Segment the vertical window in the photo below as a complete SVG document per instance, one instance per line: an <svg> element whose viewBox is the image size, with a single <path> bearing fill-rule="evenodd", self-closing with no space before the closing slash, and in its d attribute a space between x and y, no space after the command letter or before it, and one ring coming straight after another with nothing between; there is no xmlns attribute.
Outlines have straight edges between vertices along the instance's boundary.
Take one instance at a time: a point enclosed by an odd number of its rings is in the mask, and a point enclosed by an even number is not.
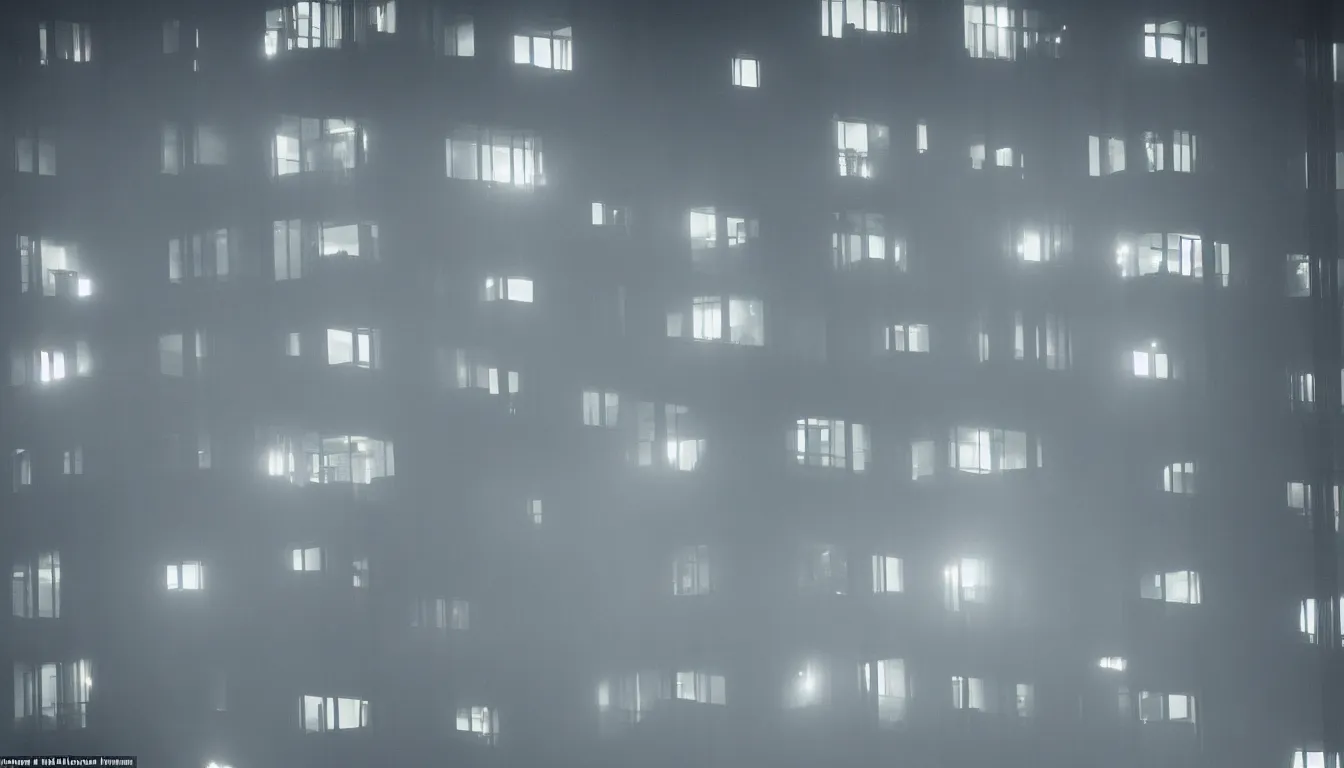
<svg viewBox="0 0 1344 768"><path fill-rule="evenodd" d="M600 426L612 428L618 426L619 402L619 393L593 390L584 390L583 395L583 422L585 426Z"/></svg>
<svg viewBox="0 0 1344 768"><path fill-rule="evenodd" d="M474 57L474 22L469 19L462 19L445 24L443 28L443 55L453 57Z"/></svg>
<svg viewBox="0 0 1344 768"><path fill-rule="evenodd" d="M943 578L944 582L945 605L949 611L960 611L965 604L982 604L988 601L990 582L988 565L986 561L978 558L958 558L944 568Z"/></svg>
<svg viewBox="0 0 1344 768"><path fill-rule="evenodd" d="M713 588L711 580L709 549L707 545L697 545L679 548L673 555L673 596L691 596L708 594Z"/></svg>
<svg viewBox="0 0 1344 768"><path fill-rule="evenodd" d="M1302 254L1289 254L1287 258L1286 279L1286 292L1288 297L1293 298L1310 297L1312 290L1312 279L1310 257Z"/></svg>
<svg viewBox="0 0 1344 768"><path fill-rule="evenodd" d="M986 686L983 679L970 677L955 676L951 678L952 688L952 700L954 709L965 710L986 711L988 703L985 690Z"/></svg>
<svg viewBox="0 0 1344 768"><path fill-rule="evenodd" d="M891 726L905 719L908 689L905 665L903 659L884 659L871 662L864 662L859 669L863 688L870 701L876 699L877 718L880 725Z"/></svg>
<svg viewBox="0 0 1344 768"><path fill-rule="evenodd" d="M749 88L757 88L760 84L760 77L759 62L756 58L742 57L735 57L732 61L732 82L734 86Z"/></svg>
<svg viewBox="0 0 1344 768"><path fill-rule="evenodd" d="M838 164L839 176L846 177L872 178L875 174L875 159L886 151L888 140L888 129L886 125L856 121L836 120Z"/></svg>
<svg viewBox="0 0 1344 768"><path fill-rule="evenodd" d="M1089 175L1094 177L1107 175L1125 170L1125 143L1123 138L1116 136L1105 136L1091 135L1089 139Z"/></svg>
<svg viewBox="0 0 1344 768"><path fill-rule="evenodd" d="M898 557L887 555L872 555L873 592L878 594L885 593L897 593L903 591L903 579L902 562Z"/></svg>

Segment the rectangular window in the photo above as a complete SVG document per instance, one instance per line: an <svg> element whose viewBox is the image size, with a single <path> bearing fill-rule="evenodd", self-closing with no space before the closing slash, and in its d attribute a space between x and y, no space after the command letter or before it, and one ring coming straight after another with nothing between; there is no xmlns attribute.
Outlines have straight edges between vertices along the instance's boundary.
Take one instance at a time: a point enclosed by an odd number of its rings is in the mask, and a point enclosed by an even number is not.
<svg viewBox="0 0 1344 768"><path fill-rule="evenodd" d="M821 0L821 32L824 37L841 38L848 27L852 25L853 31L886 34L905 34L908 29L908 20L903 3L886 0Z"/></svg>
<svg viewBox="0 0 1344 768"><path fill-rule="evenodd" d="M203 589L203 565L198 561L186 561L178 563L173 563L166 566L166 586L169 591L194 591Z"/></svg>
<svg viewBox="0 0 1344 768"><path fill-rule="evenodd" d="M887 555L872 555L873 592L877 594L886 593L898 593L903 591L903 581L902 562L898 557Z"/></svg>
<svg viewBox="0 0 1344 768"><path fill-rule="evenodd" d="M969 0L964 8L965 36L965 48L971 58L992 59L1011 61L1032 56L1055 58L1059 56L1062 39L1059 32L1040 29L1043 25L1040 13L1032 10L1023 10L999 4L987 3L980 0Z"/></svg>
<svg viewBox="0 0 1344 768"><path fill-rule="evenodd" d="M1163 467L1163 490L1168 493L1183 494L1193 494L1196 488L1195 481L1196 464L1192 462L1176 462Z"/></svg>
<svg viewBox="0 0 1344 768"><path fill-rule="evenodd" d="M800 465L845 469L850 467L850 455L854 454L854 471L863 471L867 462L867 431L863 425L848 425L857 428L857 436L862 438L863 445L856 441L852 453L849 449L850 431L844 420L806 418L796 420L794 443L796 462Z"/></svg>
<svg viewBox="0 0 1344 768"><path fill-rule="evenodd" d="M272 175L278 177L304 173L347 173L362 165L367 147L367 134L363 126L349 118L320 118L283 116L275 132L272 150Z"/></svg>
<svg viewBox="0 0 1344 768"><path fill-rule="evenodd" d="M175 377L182 377L185 371L184 342L183 333L161 335L158 342L160 371L163 375Z"/></svg>
<svg viewBox="0 0 1344 768"><path fill-rule="evenodd" d="M476 128L461 128L446 140L447 176L454 179L492 182L520 188L531 188L544 183L543 156L540 139L528 132L506 131Z"/></svg>
<svg viewBox="0 0 1344 768"><path fill-rule="evenodd" d="M899 270L905 270L904 251L902 240L888 232L886 217L880 214L858 212L834 213L835 225L832 235L832 260L834 268L841 269L862 264L887 264Z"/></svg>
<svg viewBox="0 0 1344 768"><path fill-rule="evenodd" d="M711 581L709 551L706 545L683 547L675 551L673 557L673 596L691 596L708 594L714 588Z"/></svg>
<svg viewBox="0 0 1344 768"><path fill-rule="evenodd" d="M1140 594L1141 598L1179 604L1199 604L1201 600L1200 578L1198 572L1190 570L1176 571L1150 574L1143 579Z"/></svg>
<svg viewBox="0 0 1344 768"><path fill-rule="evenodd" d="M583 407L583 422L585 426L599 426L613 428L618 427L619 403L619 396L616 392L592 390L585 390L582 397Z"/></svg>
<svg viewBox="0 0 1344 768"><path fill-rule="evenodd" d="M725 688L725 680L723 676L691 671L677 671L674 676L674 697L678 700L709 704L726 705Z"/></svg>
<svg viewBox="0 0 1344 768"><path fill-rule="evenodd" d="M600 202L592 202L591 207L591 219L593 226L623 228L628 227L629 217L627 209Z"/></svg>
<svg viewBox="0 0 1344 768"><path fill-rule="evenodd" d="M474 22L470 19L459 19L444 24L442 34L442 51L445 56L456 57L474 57L475 50L474 43Z"/></svg>
<svg viewBox="0 0 1344 768"><path fill-rule="evenodd" d="M1142 134L1142 142L1144 150L1144 156L1145 172L1159 172L1166 170L1166 162L1167 148L1163 139L1157 132L1147 131Z"/></svg>
<svg viewBox="0 0 1344 768"><path fill-rule="evenodd" d="M1108 175L1126 170L1125 142L1122 137L1110 135L1090 135L1089 140L1089 175L1094 177Z"/></svg>
<svg viewBox="0 0 1344 768"><path fill-rule="evenodd" d="M1195 720L1195 697L1187 694L1167 694L1142 691L1139 698L1139 717L1141 722L1180 722L1193 724Z"/></svg>
<svg viewBox="0 0 1344 768"><path fill-rule="evenodd" d="M26 449L15 449L12 455L12 470L13 478L12 487L15 492L19 492L23 488L32 485L32 467L31 452Z"/></svg>
<svg viewBox="0 0 1344 768"><path fill-rule="evenodd" d="M1177 64L1191 64L1204 65L1208 63L1207 52L1207 31L1204 26L1196 25L1177 20L1170 20L1144 24L1144 58L1167 61Z"/></svg>
<svg viewBox="0 0 1344 768"><path fill-rule="evenodd" d="M934 440L918 440L911 443L911 455L912 479L917 481L923 478L932 477L935 472L936 451Z"/></svg>
<svg viewBox="0 0 1344 768"><path fill-rule="evenodd" d="M1173 372L1168 354L1161 350L1157 342L1151 342L1150 345L1132 351L1132 372L1135 377L1163 380L1173 378Z"/></svg>
<svg viewBox="0 0 1344 768"><path fill-rule="evenodd" d="M1311 265L1309 256L1301 254L1289 254L1286 258L1287 262L1286 273L1286 295L1291 298L1300 298L1309 297L1312 292Z"/></svg>
<svg viewBox="0 0 1344 768"><path fill-rule="evenodd" d="M53 552L39 554L35 559L22 561L14 566L12 578L12 613L17 618L59 618L61 614L61 573L59 552Z"/></svg>
<svg viewBox="0 0 1344 768"><path fill-rule="evenodd" d="M72 730L87 728L87 711L92 683L92 664L87 660L68 662L16 663L14 667L15 725L20 730Z"/></svg>
<svg viewBox="0 0 1344 768"><path fill-rule="evenodd" d="M316 572L322 570L322 551L320 547L303 547L291 549L291 570L298 572Z"/></svg>
<svg viewBox="0 0 1344 768"><path fill-rule="evenodd" d="M499 717L498 712L494 707L472 706L458 708L456 715L456 730L461 733L469 734L488 744L496 743L499 733Z"/></svg>
<svg viewBox="0 0 1344 768"><path fill-rule="evenodd" d="M963 557L953 561L945 567L943 572L945 605L949 611L960 611L965 604L983 604L988 602L990 585L990 576L987 561L980 559Z"/></svg>
<svg viewBox="0 0 1344 768"><path fill-rule="evenodd" d="M956 427L951 430L949 446L949 465L959 471L974 474L986 474L1031 468L1039 463L1032 460L1028 450L1026 433L1019 431L964 427Z"/></svg>
<svg viewBox="0 0 1344 768"><path fill-rule="evenodd" d="M327 337L327 353L329 365L343 365L360 368L369 369L378 367L379 338L381 334L376 330L364 328L348 329L339 329L329 328L326 333Z"/></svg>
<svg viewBox="0 0 1344 768"><path fill-rule="evenodd" d="M39 22L39 61L41 65L46 65L55 60L77 63L86 63L91 61L91 41L90 24L83 23L58 21L53 24L46 22Z"/></svg>
<svg viewBox="0 0 1344 768"><path fill-rule="evenodd" d="M303 0L294 4L266 11L266 28L262 49L269 59L280 52L298 49L333 49L341 47L343 30L342 4L336 0L316 1Z"/></svg>
<svg viewBox="0 0 1344 768"><path fill-rule="evenodd" d="M927 324L898 324L885 326L882 330L882 349L886 352L930 352L929 335L929 328Z"/></svg>
<svg viewBox="0 0 1344 768"><path fill-rule="evenodd" d="M397 12L396 0L375 0L374 2L370 2L366 10L366 22L370 32L378 34L384 34L388 35L395 34L397 30Z"/></svg>
<svg viewBox="0 0 1344 768"><path fill-rule="evenodd" d="M952 686L952 699L954 709L961 710L987 711L989 703L986 694L986 685L984 680L980 678L955 676L951 678Z"/></svg>
<svg viewBox="0 0 1344 768"><path fill-rule="evenodd" d="M305 732L323 732L337 730L355 729L368 727L368 711L369 705L367 701L353 698L306 696L302 696L301 721Z"/></svg>
<svg viewBox="0 0 1344 768"><path fill-rule="evenodd" d="M903 659L884 659L860 664L860 674L863 689L870 702L875 698L878 723L884 726L891 726L904 720L906 715L908 689L906 668Z"/></svg>
<svg viewBox="0 0 1344 768"><path fill-rule="evenodd" d="M1194 172L1197 158L1197 137L1189 131L1177 130L1173 132L1172 151L1172 170L1177 172L1190 173Z"/></svg>
<svg viewBox="0 0 1344 768"><path fill-rule="evenodd" d="M484 279L483 297L484 301L511 301L525 303L530 303L534 301L533 282L530 278L516 277L488 277Z"/></svg>
<svg viewBox="0 0 1344 768"><path fill-rule="evenodd" d="M760 84L760 77L759 62L756 58L742 57L734 57L732 61L732 84L739 87L750 88L757 88Z"/></svg>
<svg viewBox="0 0 1344 768"><path fill-rule="evenodd" d="M857 121L836 120L838 163L839 175L843 177L873 178L876 174L877 166L883 158L888 147L889 137L888 127L880 124Z"/></svg>
<svg viewBox="0 0 1344 768"><path fill-rule="evenodd" d="M559 71L569 71L573 69L572 50L572 27L565 27L553 30L514 35L514 63Z"/></svg>
<svg viewBox="0 0 1344 768"><path fill-rule="evenodd" d="M56 172L56 155L54 141L41 130L30 134L17 136L15 145L16 171L20 173L35 174L43 176L54 176Z"/></svg>

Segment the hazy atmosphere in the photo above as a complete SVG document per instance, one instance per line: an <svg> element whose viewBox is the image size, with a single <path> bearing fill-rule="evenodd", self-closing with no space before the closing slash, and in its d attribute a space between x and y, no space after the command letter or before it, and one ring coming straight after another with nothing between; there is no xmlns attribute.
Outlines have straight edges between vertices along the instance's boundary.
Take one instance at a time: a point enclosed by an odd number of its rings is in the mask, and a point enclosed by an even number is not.
<svg viewBox="0 0 1344 768"><path fill-rule="evenodd" d="M1340 552L1341 331L1339 213L1344 137L1337 129L1342 0L679 0L126 0L36 0L0 21L0 139L14 148L0 179L0 332L11 372L0 392L0 437L13 480L0 511L0 552L12 566L12 609L0 627L0 675L13 674L14 726L0 726L0 756L127 755L144 768L476 766L491 768L1339 768L1344 734Z"/></svg>

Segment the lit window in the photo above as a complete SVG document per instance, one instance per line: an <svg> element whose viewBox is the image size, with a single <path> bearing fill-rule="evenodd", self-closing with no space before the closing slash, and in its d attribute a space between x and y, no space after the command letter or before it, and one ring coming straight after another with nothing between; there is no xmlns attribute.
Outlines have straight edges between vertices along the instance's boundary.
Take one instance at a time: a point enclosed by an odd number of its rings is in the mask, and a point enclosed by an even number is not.
<svg viewBox="0 0 1344 768"><path fill-rule="evenodd" d="M203 565L198 561L187 561L179 563L173 563L166 566L166 585L169 592L178 590L191 591L203 589Z"/></svg>
<svg viewBox="0 0 1344 768"><path fill-rule="evenodd" d="M986 711L988 703L985 690L986 686L984 680L980 678L953 676L951 679L953 708L960 710Z"/></svg>
<svg viewBox="0 0 1344 768"><path fill-rule="evenodd" d="M456 719L456 728L458 732L470 734L487 743L494 744L497 740L499 732L499 713L494 707L473 706L457 708Z"/></svg>
<svg viewBox="0 0 1344 768"><path fill-rule="evenodd" d="M294 548L291 553L291 570L299 572L314 572L322 570L322 551L320 547Z"/></svg>
<svg viewBox="0 0 1344 768"><path fill-rule="evenodd" d="M343 24L341 3L330 0L324 1L304 0L295 4L265 11L266 29L263 41L263 51L267 57L273 57L283 51L302 49L340 48L342 43Z"/></svg>
<svg viewBox="0 0 1344 768"><path fill-rule="evenodd" d="M905 719L907 705L908 683L904 661L900 659L884 659L871 662L863 662L859 668L864 691L870 702L875 698L878 723L884 726L890 726Z"/></svg>
<svg viewBox="0 0 1344 768"><path fill-rule="evenodd" d="M951 430L949 445L949 466L959 471L974 474L985 474L1024 469L1041 466L1039 442L1034 462L1029 450L1026 432L1018 431L967 427L956 427Z"/></svg>
<svg viewBox="0 0 1344 768"><path fill-rule="evenodd" d="M346 365L365 369L377 367L377 350L379 335L376 330L366 329L338 329L328 328L327 333L328 365Z"/></svg>
<svg viewBox="0 0 1344 768"><path fill-rule="evenodd" d="M364 700L349 698L309 696L305 695L302 699L301 721L305 732L320 732L364 728L368 726L368 713L369 703Z"/></svg>
<svg viewBox="0 0 1344 768"><path fill-rule="evenodd" d="M619 393L590 390L584 390L583 395L583 422L585 426L600 426L612 428L618 427L619 403Z"/></svg>
<svg viewBox="0 0 1344 768"><path fill-rule="evenodd" d="M986 560L975 558L958 558L944 568L943 578L944 582L945 604L948 610L959 611L964 604L982 604L988 602L990 583L989 569Z"/></svg>
<svg viewBox="0 0 1344 768"><path fill-rule="evenodd" d="M734 86L749 88L757 88L760 84L759 62L756 58L735 57L732 62L732 82Z"/></svg>
<svg viewBox="0 0 1344 768"><path fill-rule="evenodd" d="M1145 58L1168 61L1177 64L1207 64L1207 31L1205 27L1176 20L1157 23L1145 23L1143 37Z"/></svg>
<svg viewBox="0 0 1344 768"><path fill-rule="evenodd" d="M824 37L842 38L847 26L853 26L853 31L886 34L902 34L907 32L908 20L903 3L886 0L821 0L821 32Z"/></svg>
<svg viewBox="0 0 1344 768"><path fill-rule="evenodd" d="M673 554L673 595L678 596L707 595L713 589L710 577L710 562L708 548L705 544L680 548Z"/></svg>
<svg viewBox="0 0 1344 768"><path fill-rule="evenodd" d="M1310 297L1312 290L1311 265L1309 256L1301 254L1289 254L1287 258L1286 276L1287 280L1286 291L1288 297L1293 298Z"/></svg>
<svg viewBox="0 0 1344 768"><path fill-rule="evenodd" d="M1140 596L1145 599L1182 604L1198 604L1202 601L1199 572L1188 570L1170 572L1150 574L1143 579Z"/></svg>
<svg viewBox="0 0 1344 768"><path fill-rule="evenodd" d="M1123 138L1116 136L1106 136L1090 135L1089 140L1089 176L1102 176L1124 171L1126 166L1125 143Z"/></svg>
<svg viewBox="0 0 1344 768"><path fill-rule="evenodd" d="M1147 346L1132 351L1132 372L1135 377L1163 380L1173 378L1168 354L1160 349L1158 343L1154 341Z"/></svg>
<svg viewBox="0 0 1344 768"><path fill-rule="evenodd" d="M839 176L849 177L872 178L876 171L874 164L887 149L889 137L887 126L880 124L855 121L836 120L838 163Z"/></svg>
<svg viewBox="0 0 1344 768"><path fill-rule="evenodd" d="M474 57L474 22L469 19L461 19L443 25L442 42L442 48L444 56L457 57Z"/></svg>
<svg viewBox="0 0 1344 768"><path fill-rule="evenodd" d="M897 557L886 555L872 555L873 592L878 594L885 593L897 593L903 591L903 580L902 561Z"/></svg>
<svg viewBox="0 0 1344 768"><path fill-rule="evenodd" d="M514 35L514 63L534 66L539 68L560 71L569 71L573 69L572 48L572 27L565 27L551 31Z"/></svg>
<svg viewBox="0 0 1344 768"><path fill-rule="evenodd" d="M532 279L517 277L487 277L484 281L483 298L487 301L510 301L526 303L532 303L534 298Z"/></svg>
<svg viewBox="0 0 1344 768"><path fill-rule="evenodd" d="M1101 657L1098 661L1098 668L1111 671L1124 671L1127 667L1127 662L1125 658L1116 656Z"/></svg>
<svg viewBox="0 0 1344 768"><path fill-rule="evenodd" d="M1196 466L1194 462L1176 462L1163 467L1163 492L1178 494L1193 494L1196 488L1195 481Z"/></svg>
<svg viewBox="0 0 1344 768"><path fill-rule="evenodd" d="M446 141L447 176L454 179L491 182L521 188L530 188L544 184L543 157L540 139L528 132L506 131L467 127L456 130Z"/></svg>
<svg viewBox="0 0 1344 768"><path fill-rule="evenodd" d="M1195 720L1195 697L1187 694L1167 694L1142 691L1139 698L1139 717L1141 722L1180 722L1193 724Z"/></svg>

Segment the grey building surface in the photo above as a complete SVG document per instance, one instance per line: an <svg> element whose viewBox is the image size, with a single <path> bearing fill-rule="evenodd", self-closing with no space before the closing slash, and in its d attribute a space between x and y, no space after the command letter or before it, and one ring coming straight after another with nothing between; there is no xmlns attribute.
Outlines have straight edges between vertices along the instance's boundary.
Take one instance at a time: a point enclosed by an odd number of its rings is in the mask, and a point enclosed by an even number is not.
<svg viewBox="0 0 1344 768"><path fill-rule="evenodd" d="M1338 15L1330 3L789 0L785 2L305 0L291 4L36 2L0 22L0 140L15 148L0 178L1 338L12 367L0 397L0 442L13 476L0 516L0 555L12 563L12 609L0 628L0 675L13 674L14 727L0 727L0 754L136 754L143 766L447 765L592 767L1015 766L1338 768L1341 727L1338 434L1341 380L1336 129Z"/></svg>

